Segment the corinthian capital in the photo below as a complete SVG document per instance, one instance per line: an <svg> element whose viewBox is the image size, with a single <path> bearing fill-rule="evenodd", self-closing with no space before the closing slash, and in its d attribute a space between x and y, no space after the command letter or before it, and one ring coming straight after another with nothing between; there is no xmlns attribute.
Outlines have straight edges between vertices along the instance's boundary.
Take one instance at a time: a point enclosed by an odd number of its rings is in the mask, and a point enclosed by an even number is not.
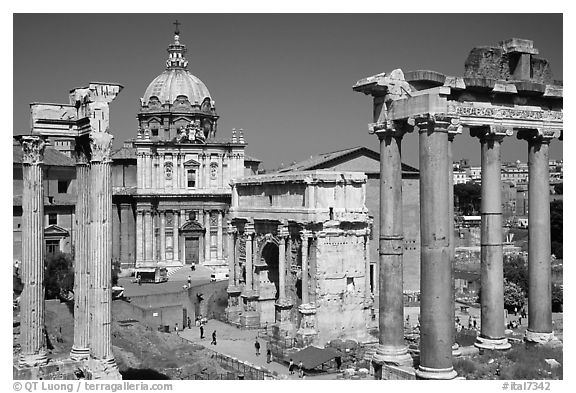
<svg viewBox="0 0 576 393"><path fill-rule="evenodd" d="M407 133L412 132L415 123L413 118L406 118L408 119L396 120L389 120L387 119L383 121L369 124L369 134L375 134L381 139L389 136L394 137L402 138L406 132Z"/></svg>
<svg viewBox="0 0 576 393"><path fill-rule="evenodd" d="M452 131L457 130L460 125L458 117L449 116L442 114L429 113L415 117L415 125L419 132L448 132Z"/></svg>
<svg viewBox="0 0 576 393"><path fill-rule="evenodd" d="M536 128L534 129L522 129L518 130L517 134L517 138L528 141L530 143L550 143L551 140L555 138L560 138L562 130L554 128Z"/></svg>
<svg viewBox="0 0 576 393"><path fill-rule="evenodd" d="M470 128L470 133L472 137L477 137L481 140L492 140L501 141L507 136L512 136L514 131L510 128L499 125L485 125L487 126L473 127Z"/></svg>
<svg viewBox="0 0 576 393"><path fill-rule="evenodd" d="M23 164L34 165L42 164L44 152L45 146L45 139L40 136L18 136L17 139L21 145L23 150Z"/></svg>
<svg viewBox="0 0 576 393"><path fill-rule="evenodd" d="M94 132L94 131L90 133L90 142L92 154L91 159L92 162L111 162L111 154L113 138L113 135L106 132Z"/></svg>

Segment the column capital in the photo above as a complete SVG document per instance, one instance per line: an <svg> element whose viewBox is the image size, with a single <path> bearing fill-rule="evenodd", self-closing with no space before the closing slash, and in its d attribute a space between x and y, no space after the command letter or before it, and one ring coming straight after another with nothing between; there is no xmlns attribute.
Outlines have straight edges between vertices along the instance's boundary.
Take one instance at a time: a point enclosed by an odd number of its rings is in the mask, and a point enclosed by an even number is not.
<svg viewBox="0 0 576 393"><path fill-rule="evenodd" d="M44 156L44 152L46 144L45 136L20 135L15 137L21 145L23 152L23 156L22 160L23 164L33 165L37 165L42 163Z"/></svg>
<svg viewBox="0 0 576 393"><path fill-rule="evenodd" d="M92 162L111 162L111 157L112 143L114 138L113 135L106 132L94 132L94 131L90 133L90 140L91 150L92 154L91 159Z"/></svg>
<svg viewBox="0 0 576 393"><path fill-rule="evenodd" d="M463 128L460 122L460 118L452 118L451 123L448 127L448 138L449 142L453 142L456 135L458 135L462 134L462 130Z"/></svg>
<svg viewBox="0 0 576 393"><path fill-rule="evenodd" d="M313 235L312 231L304 229L300 231L300 234L302 238L302 240L309 240Z"/></svg>
<svg viewBox="0 0 576 393"><path fill-rule="evenodd" d="M486 125L484 126L474 127L470 127L470 133L472 137L476 137L483 141L493 140L501 142L506 136L513 136L513 130L512 128L499 125Z"/></svg>
<svg viewBox="0 0 576 393"><path fill-rule="evenodd" d="M429 113L425 114L419 115L415 117L415 125L419 133L420 132L442 132L457 131L460 126L460 121L459 117L443 114Z"/></svg>
<svg viewBox="0 0 576 393"><path fill-rule="evenodd" d="M244 233L249 236L251 236L255 234L255 227L253 222L247 222L244 227Z"/></svg>
<svg viewBox="0 0 576 393"><path fill-rule="evenodd" d="M278 228L278 236L279 236L281 240L285 240L289 235L289 231L287 226L285 225L280 225Z"/></svg>
<svg viewBox="0 0 576 393"><path fill-rule="evenodd" d="M557 129L547 128L535 128L533 129L519 129L517 133L517 139L521 140L525 140L530 143L540 143L549 144L552 139L561 137L561 130Z"/></svg>
<svg viewBox="0 0 576 393"><path fill-rule="evenodd" d="M415 122L415 118L406 118L408 119L394 120L389 120L387 119L383 121L374 123L370 123L368 126L370 134L376 134L380 140L386 137L393 137L402 138L404 134L412 132L414 127Z"/></svg>

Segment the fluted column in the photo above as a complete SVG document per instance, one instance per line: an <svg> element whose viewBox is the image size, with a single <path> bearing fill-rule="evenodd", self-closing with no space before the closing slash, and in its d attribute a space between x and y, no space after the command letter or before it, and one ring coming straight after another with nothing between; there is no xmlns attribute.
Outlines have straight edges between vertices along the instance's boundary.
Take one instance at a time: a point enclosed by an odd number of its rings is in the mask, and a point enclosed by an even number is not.
<svg viewBox="0 0 576 393"><path fill-rule="evenodd" d="M206 210L204 212L205 238L204 241L204 250L205 248L204 257L204 261L206 262L211 260L211 237L212 237L211 233L210 220L210 211Z"/></svg>
<svg viewBox="0 0 576 393"><path fill-rule="evenodd" d="M145 260L150 262L153 258L152 247L153 231L152 218L152 214L150 210L146 210L144 213L144 242Z"/></svg>
<svg viewBox="0 0 576 393"><path fill-rule="evenodd" d="M245 247L246 275L246 289L248 292L252 292L254 288L253 287L253 246L254 224L248 223L245 225L245 229L246 241Z"/></svg>
<svg viewBox="0 0 576 393"><path fill-rule="evenodd" d="M136 260L139 265L144 259L144 227L143 210L137 210L136 221Z"/></svg>
<svg viewBox="0 0 576 393"><path fill-rule="evenodd" d="M451 119L436 115L428 115L416 119L419 132L420 185L421 287L421 300L420 311L421 319L420 364L416 372L417 377L423 379L453 379L456 375L452 362L452 351L453 325L451 312L452 290L449 242L450 236L449 232L448 163L448 128L451 124Z"/></svg>
<svg viewBox="0 0 576 393"><path fill-rule="evenodd" d="M552 138L557 136L552 130L523 130L518 132L518 138L528 141L528 157L529 175L528 198L528 326L525 336L526 341L538 343L544 343L554 339L551 304L551 244L550 221L549 180L549 144Z"/></svg>
<svg viewBox="0 0 576 393"><path fill-rule="evenodd" d="M462 133L462 126L448 127L448 139L449 143L448 150L448 177L449 185L448 189L449 209L450 252L451 278L452 299L451 304L452 309L451 312L453 326L452 351L453 356L460 356L462 353L456 340L456 331L455 320L456 316L455 301L455 279L454 275L455 261L455 238L454 215L454 197L453 164L453 143L455 136Z"/></svg>
<svg viewBox="0 0 576 393"><path fill-rule="evenodd" d="M223 218L224 212L222 211L217 211L217 258L219 261L223 260Z"/></svg>
<svg viewBox="0 0 576 393"><path fill-rule="evenodd" d="M90 240L90 184L89 147L88 142L81 138L77 138L75 147L77 200L75 209L76 227L74 274L74 341L70 355L73 360L85 360L89 358L90 352L90 313L89 296L91 272L89 266Z"/></svg>
<svg viewBox="0 0 576 393"><path fill-rule="evenodd" d="M153 157L152 153L147 153L146 157L147 159L147 177L148 189L150 189L154 188L154 184L153 182L154 176Z"/></svg>
<svg viewBox="0 0 576 393"><path fill-rule="evenodd" d="M92 154L91 158L90 193L90 232L91 282L93 311L90 329L91 333L91 357L100 362L109 378L115 378L119 376L112 351L111 340L111 253L112 228L111 227L112 209L111 152L113 136L105 132L90 132L90 138Z"/></svg>
<svg viewBox="0 0 576 393"><path fill-rule="evenodd" d="M165 254L166 246L166 238L165 234L166 224L166 213L165 211L161 211L159 212L160 218L160 255L159 260L161 261L165 261L166 259L166 252Z"/></svg>
<svg viewBox="0 0 576 393"><path fill-rule="evenodd" d="M151 259L155 262L157 262L158 258L158 241L156 233L157 222L158 216L158 211L155 211L151 212L151 244Z"/></svg>
<svg viewBox="0 0 576 393"><path fill-rule="evenodd" d="M284 225L280 227L278 235L279 237L279 254L278 258L279 262L279 303L284 304L286 301L286 239L289 235L288 228Z"/></svg>
<svg viewBox="0 0 576 393"><path fill-rule="evenodd" d="M229 272L229 288L237 286L237 279L235 269L235 238L234 240L235 234L235 228L230 221L228 221L227 232L228 252L227 257Z"/></svg>
<svg viewBox="0 0 576 393"><path fill-rule="evenodd" d="M401 148L402 137L406 131L411 131L411 127L405 122L383 122L373 124L372 129L378 136L380 143L380 200L379 235L379 344L373 359L374 363L412 364L412 360L404 343L403 270L403 248L402 191ZM375 98L375 108L382 108L379 104L379 98ZM375 109L375 117L379 113Z"/></svg>
<svg viewBox="0 0 576 393"><path fill-rule="evenodd" d="M44 365L48 362L46 350L46 344L43 331L45 320L44 289L44 233L43 180L42 165L45 143L43 137L33 136L22 136L18 138L23 150L22 229L22 260L21 277L23 288L20 299L20 313L21 317L20 334L21 351L18 363L22 367L32 367Z"/></svg>
<svg viewBox="0 0 576 393"><path fill-rule="evenodd" d="M302 304L306 304L310 302L309 293L309 278L308 255L308 251L309 237L311 236L311 232L307 230L302 230L301 233L302 242L301 246L302 264Z"/></svg>
<svg viewBox="0 0 576 393"><path fill-rule="evenodd" d="M177 210L173 210L173 259L178 261L179 259L181 263L184 263L184 261L180 260L179 246L179 213Z"/></svg>
<svg viewBox="0 0 576 393"><path fill-rule="evenodd" d="M482 290L481 303L481 332L475 344L478 348L493 349L507 349L511 347L504 333L505 324L504 315L503 254L503 244L501 186L501 144L504 137L512 135L512 130L508 130L497 127L480 127L471 129L471 135L479 137L481 145L481 251L481 286Z"/></svg>
<svg viewBox="0 0 576 393"><path fill-rule="evenodd" d="M364 259L365 265L364 267L365 271L365 283L364 301L367 308L372 306L373 303L371 299L370 282L370 262L369 243L370 239L369 238L369 231L368 229L364 237L364 255L365 261Z"/></svg>

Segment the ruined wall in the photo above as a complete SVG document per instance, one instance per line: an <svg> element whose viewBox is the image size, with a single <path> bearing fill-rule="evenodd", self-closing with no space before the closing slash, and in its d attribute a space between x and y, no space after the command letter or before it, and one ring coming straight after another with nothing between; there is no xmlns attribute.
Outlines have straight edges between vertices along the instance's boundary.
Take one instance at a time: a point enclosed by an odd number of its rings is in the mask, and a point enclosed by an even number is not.
<svg viewBox="0 0 576 393"><path fill-rule="evenodd" d="M317 297L316 299L317 309L316 313L319 345L336 338L356 338L363 335L366 329L366 323L363 310L364 301L365 281L364 237L341 232L330 234L325 237L319 237L315 257L316 273L315 280Z"/></svg>

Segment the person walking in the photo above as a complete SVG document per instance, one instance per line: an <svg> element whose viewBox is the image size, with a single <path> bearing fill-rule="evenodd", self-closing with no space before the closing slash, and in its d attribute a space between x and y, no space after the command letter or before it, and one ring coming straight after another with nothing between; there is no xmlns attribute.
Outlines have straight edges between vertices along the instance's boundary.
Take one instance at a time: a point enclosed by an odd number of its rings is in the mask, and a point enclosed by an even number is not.
<svg viewBox="0 0 576 393"><path fill-rule="evenodd" d="M194 271L195 271L195 265L194 261L191 265L191 270Z"/></svg>
<svg viewBox="0 0 576 393"><path fill-rule="evenodd" d="M299 378L303 378L304 374L303 362L301 360L298 365Z"/></svg>
<svg viewBox="0 0 576 393"><path fill-rule="evenodd" d="M191 287L191 283L192 279L190 275L188 275L187 280L188 286Z"/></svg>
<svg viewBox="0 0 576 393"><path fill-rule="evenodd" d="M259 356L260 354L260 344L257 338L256 338L254 346L255 346L256 354L256 356Z"/></svg>
<svg viewBox="0 0 576 393"><path fill-rule="evenodd" d="M187 317L187 323L188 329L191 329L191 321L190 317Z"/></svg>
<svg viewBox="0 0 576 393"><path fill-rule="evenodd" d="M204 339L204 328L201 324L200 327L200 339Z"/></svg>
<svg viewBox="0 0 576 393"><path fill-rule="evenodd" d="M271 363L272 354L270 349L268 348L266 353L267 359L267 363Z"/></svg>
<svg viewBox="0 0 576 393"><path fill-rule="evenodd" d="M214 330L212 334L212 340L211 345L217 345L217 343L216 330Z"/></svg>
<svg viewBox="0 0 576 393"><path fill-rule="evenodd" d="M294 363L292 359L293 358L290 358L289 363L288 370L289 368L289 372L292 376L294 373Z"/></svg>
<svg viewBox="0 0 576 393"><path fill-rule="evenodd" d="M142 284L141 280L141 276L139 274L137 277L137 282L140 287Z"/></svg>

